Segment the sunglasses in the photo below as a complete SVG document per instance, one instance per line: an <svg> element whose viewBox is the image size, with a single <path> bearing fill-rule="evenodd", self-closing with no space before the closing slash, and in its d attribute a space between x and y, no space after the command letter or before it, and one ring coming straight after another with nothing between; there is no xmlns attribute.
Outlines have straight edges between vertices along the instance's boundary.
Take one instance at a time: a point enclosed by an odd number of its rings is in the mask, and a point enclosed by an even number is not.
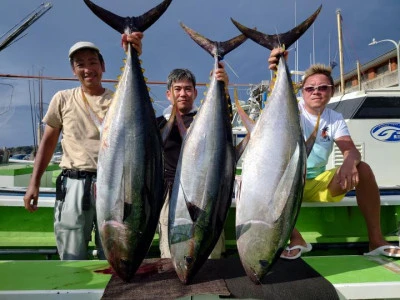
<svg viewBox="0 0 400 300"><path fill-rule="evenodd" d="M315 86L311 86L303 87L303 91L304 90L309 93L313 93L315 90L319 91L324 92L328 90L328 88L332 87L332 85L328 85L324 84L323 85Z"/></svg>

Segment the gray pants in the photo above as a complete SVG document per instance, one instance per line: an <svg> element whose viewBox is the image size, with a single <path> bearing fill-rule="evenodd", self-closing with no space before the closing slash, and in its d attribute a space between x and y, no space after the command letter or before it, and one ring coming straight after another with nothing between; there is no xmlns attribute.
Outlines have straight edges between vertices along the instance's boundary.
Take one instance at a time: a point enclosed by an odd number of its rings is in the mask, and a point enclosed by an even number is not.
<svg viewBox="0 0 400 300"><path fill-rule="evenodd" d="M96 221L95 194L95 178L93 178L90 188L90 206L88 210L82 210L82 199L84 192L85 178L79 179L64 178L63 182L66 192L64 200L56 200L54 211L54 227L56 238L57 247L61 260L84 260L88 259L88 245L91 240L93 228L95 231L95 242L97 250L97 255L99 259L105 259L104 253L102 248Z"/></svg>

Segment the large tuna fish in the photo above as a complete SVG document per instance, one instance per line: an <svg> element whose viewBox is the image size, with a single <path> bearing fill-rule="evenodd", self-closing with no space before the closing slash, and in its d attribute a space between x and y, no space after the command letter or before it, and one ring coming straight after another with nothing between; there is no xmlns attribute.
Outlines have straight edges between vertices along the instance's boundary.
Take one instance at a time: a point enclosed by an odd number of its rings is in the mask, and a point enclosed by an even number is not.
<svg viewBox="0 0 400 300"><path fill-rule="evenodd" d="M235 150L234 151L229 104L224 83L216 80L213 75L205 98L183 141L182 147L170 200L169 219L169 242L173 264L181 281L186 284L191 280L207 259L221 235L231 202L236 165ZM243 34L225 42L217 42L211 41L181 24L191 38L214 57L214 71L218 66L219 61L229 52L244 42L246 38Z"/></svg>
<svg viewBox="0 0 400 300"><path fill-rule="evenodd" d="M124 70L119 81L115 94L103 125L98 163L97 194L96 206L98 227L100 232L102 244L108 261L116 273L125 281L129 281L142 262L152 242L155 232L163 202L163 162L161 138L148 90L136 51L129 44ZM97 6L88 0L84 0L89 8L104 21L119 32L145 31L149 27L160 17L170 4L171 0L166 0L142 16L122 18Z"/></svg>
<svg viewBox="0 0 400 300"><path fill-rule="evenodd" d="M249 119L241 112L248 129L250 136L242 166L241 189L236 204L236 233L238 250L243 267L252 281L259 283L277 259L286 245L295 224L301 204L306 171L307 151L300 124L298 104L285 58L280 57L275 86L258 121L252 127ZM242 25L232 20L241 32L254 41L272 50L274 47L283 46L287 48L299 38L313 22L320 11L321 6L312 16L297 27L287 33L278 35L266 35Z"/></svg>

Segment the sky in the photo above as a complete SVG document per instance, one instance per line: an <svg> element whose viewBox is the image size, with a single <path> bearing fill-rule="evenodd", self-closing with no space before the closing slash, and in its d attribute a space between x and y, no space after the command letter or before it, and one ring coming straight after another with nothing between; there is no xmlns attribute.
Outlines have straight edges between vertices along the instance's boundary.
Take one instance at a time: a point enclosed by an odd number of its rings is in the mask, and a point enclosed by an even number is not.
<svg viewBox="0 0 400 300"><path fill-rule="evenodd" d="M173 0L165 14L144 33L142 63L148 81L156 115L161 115L163 110L169 103L165 96L167 75L173 68L187 68L193 71L199 83L208 83L213 63L212 57L191 40L180 26L180 22L214 41L225 41L241 33L230 21L230 17L244 25L269 34L287 32L307 18L322 4L322 10L315 23L299 40L297 49L290 46L288 66L294 71L296 51L298 55L298 70L304 70L312 63L329 64L331 60L339 63L338 42L337 9L341 10L345 73L355 69L357 59L363 64L390 51L395 47L393 43L385 42L372 46L368 46L373 37L377 40L389 39L397 42L400 38L400 0L282 0L278 1L256 0ZM86 6L82 0L53 0L51 9L25 31L23 37L4 50L0 51L0 74L30 75L63 78L74 78L68 60L68 50L75 42L85 40L94 42L101 50L106 62L106 71L102 78L115 80L120 73L125 55L120 44L120 34L96 17ZM42 98L44 114L52 97L58 90L72 88L79 85L77 81L14 79L0 76L0 147L30 146L34 144L33 125L40 119L39 104ZM250 86L270 79L271 75L266 62L270 51L249 40L224 57L231 86L238 85L240 100L247 100ZM0 43L8 31L39 6L44 0L1 0L0 25ZM121 16L138 16L160 3L162 0L92 0L96 4ZM205 91L204 86L199 86L198 104ZM335 78L339 78L339 66L333 72ZM106 83L106 87L114 90L114 85Z"/></svg>

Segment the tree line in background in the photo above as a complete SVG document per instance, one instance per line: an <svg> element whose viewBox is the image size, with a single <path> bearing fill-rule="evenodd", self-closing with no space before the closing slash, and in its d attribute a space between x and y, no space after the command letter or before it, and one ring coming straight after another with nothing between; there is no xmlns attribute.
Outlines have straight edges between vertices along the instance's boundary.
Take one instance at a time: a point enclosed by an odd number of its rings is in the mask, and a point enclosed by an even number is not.
<svg viewBox="0 0 400 300"><path fill-rule="evenodd" d="M32 154L30 153L34 152L35 147L31 145L32 146L26 146L10 147L6 149L10 152L10 156L17 154ZM61 143L58 143L56 147L55 152L62 152L62 150Z"/></svg>

